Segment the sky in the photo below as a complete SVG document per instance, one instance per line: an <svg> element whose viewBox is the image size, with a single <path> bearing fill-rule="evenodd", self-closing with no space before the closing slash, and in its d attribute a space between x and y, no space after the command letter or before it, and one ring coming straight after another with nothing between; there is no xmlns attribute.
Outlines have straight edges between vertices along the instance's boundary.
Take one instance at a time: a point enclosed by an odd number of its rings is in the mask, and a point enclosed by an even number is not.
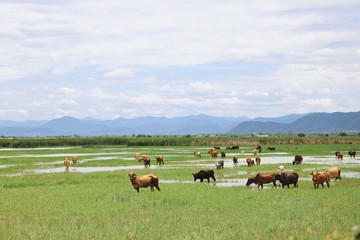
<svg viewBox="0 0 360 240"><path fill-rule="evenodd" d="M277 0L226 0L222 1L208 0L101 0L65 0L61 1L45 0L0 0L0 120L47 120L63 117L109 119L149 116L173 117L203 114L221 117L276 117L294 113L360 111L360 0L305 0L299 1Z"/></svg>

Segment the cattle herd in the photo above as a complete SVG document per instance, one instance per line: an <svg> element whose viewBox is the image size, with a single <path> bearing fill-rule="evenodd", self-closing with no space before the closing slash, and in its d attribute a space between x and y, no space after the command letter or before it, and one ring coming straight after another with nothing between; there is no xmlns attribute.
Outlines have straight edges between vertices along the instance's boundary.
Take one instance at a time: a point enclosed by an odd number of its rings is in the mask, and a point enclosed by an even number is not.
<svg viewBox="0 0 360 240"><path fill-rule="evenodd" d="M280 166L277 172L269 173L259 173L255 176L247 179L246 186L250 186L252 184L256 184L258 188L263 188L263 185L272 183L272 187L282 186L283 189L286 185L289 189L291 185L298 187L299 174L295 172L286 172L284 166ZM338 167L332 167L322 171L314 171L310 173L314 188L319 188L320 184L323 188L325 183L327 187L330 187L330 179L341 180L341 169ZM133 186L136 191L139 192L139 188L145 188L150 187L153 192L155 187L160 192L159 179L155 174L150 174L142 176L138 176L131 171L128 175ZM211 178L215 182L216 180L214 170L209 169L205 170L203 169L198 172L192 174L194 181L198 180L202 183L205 178L209 183ZM255 159L254 161L249 155L244 159L249 167L255 165L255 163L260 166L261 158L256 154L261 152L261 146L259 145L253 152ZM135 159L139 162L143 162L146 167L150 167L150 158L145 155L140 156L138 152L135 155ZM217 157L220 147L214 147L207 152L213 158ZM301 155L295 155L294 159L291 163L294 165L302 164L303 158ZM217 169L224 169L224 161L220 160L215 164ZM157 156L156 159L157 164L162 165L164 164L164 160L163 156ZM336 151L335 155L338 160L343 160L343 153ZM239 157L235 155L232 159L234 166L237 166ZM239 150L239 145L225 148L228 150ZM349 151L348 153L350 157L355 157L357 151ZM201 152L198 151L194 152L194 157L201 158ZM63 163L68 167L70 161L66 159ZM220 156L224 159L226 155L224 151L222 151ZM268 147L267 150L271 151L275 151L275 147ZM243 150L241 154L244 154Z"/></svg>

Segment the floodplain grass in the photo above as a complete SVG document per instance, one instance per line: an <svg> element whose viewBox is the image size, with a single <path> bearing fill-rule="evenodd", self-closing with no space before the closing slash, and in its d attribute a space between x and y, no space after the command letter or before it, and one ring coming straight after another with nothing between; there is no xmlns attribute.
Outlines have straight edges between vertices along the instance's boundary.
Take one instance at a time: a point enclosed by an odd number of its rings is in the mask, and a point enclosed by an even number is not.
<svg viewBox="0 0 360 240"><path fill-rule="evenodd" d="M220 187L212 182L193 182L192 174L203 167L189 165L188 160L196 160L202 163L214 163L221 158L213 159L204 152L211 147L201 147L203 154L202 159L195 159L192 153L197 147L101 147L76 148L76 153L95 153L83 158L97 158L99 154L116 152L117 159L84 162L80 167L115 165L137 165L142 164L132 159L136 151L150 155L155 161L154 156L162 154L165 158L165 165L177 164L180 168L145 168L133 171L140 175L150 173L158 174L160 181L161 192L151 192L149 188L143 189L138 193L133 189L127 175L127 170L88 173L70 172L47 174L22 174L10 177L5 174L24 170L23 165L0 169L0 239L204 239L353 239L360 230L360 178L344 178L340 181L332 182L330 188L313 189L309 169L316 168L322 169L328 166L304 163L299 165L284 164L286 168L298 172L301 177L309 180L300 180L298 188L273 188L269 184L261 190L253 186ZM277 167L276 163L250 167L242 165L214 171L217 180L245 178L252 176L258 172L274 172ZM349 145L301 145L300 154L307 155L325 156L332 154L335 149L346 149ZM286 152L289 157L294 155L297 145L276 145L277 151ZM43 162L61 161L62 157L29 158L30 163L25 166L32 166L36 161ZM344 171L360 171L359 165L353 166L345 165ZM23 164L27 163L27 158L12 158L12 165L18 160ZM36 154L48 154L53 150L36 151ZM180 180L172 183L162 183L161 180ZM7 159L1 159L0 164L7 164ZM294 149L294 153L286 151L287 147ZM243 147L250 153L253 147ZM2 151L0 156L7 156ZM74 153L65 151L64 154Z"/></svg>

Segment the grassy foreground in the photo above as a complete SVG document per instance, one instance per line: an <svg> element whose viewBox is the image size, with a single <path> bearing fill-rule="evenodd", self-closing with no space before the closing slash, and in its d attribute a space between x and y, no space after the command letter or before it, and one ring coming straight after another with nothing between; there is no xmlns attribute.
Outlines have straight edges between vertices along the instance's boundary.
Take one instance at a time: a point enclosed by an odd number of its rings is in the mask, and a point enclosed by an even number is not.
<svg viewBox="0 0 360 240"><path fill-rule="evenodd" d="M283 189L267 187L262 190L254 187L237 186L233 187L219 187L212 183L193 182L191 173L198 171L202 167L189 164L188 160L195 160L191 153L198 148L186 147L155 147L147 148L111 147L104 146L51 150L31 150L1 151L0 165L12 165L0 169L0 239L353 239L360 230L360 178L344 178L339 182L332 183L330 188L314 189L309 174L310 169L321 169L327 166L316 166L306 163L296 166L285 164L287 168L298 172L301 178L298 188ZM70 172L35 174L31 173L19 174L26 170L39 168L38 163L42 163L41 168L63 167L61 159L74 153L83 154L77 167L92 167L141 165L132 159L136 151L150 155L152 160L157 154L163 154L165 159L165 168L154 167L131 170L139 174L155 173L159 176L161 192L150 192L150 189L141 189L139 195L132 187L127 176L128 170L88 173ZM218 180L234 180L250 177L259 172L273 172L278 166L273 164L263 164L259 166L248 167L244 165L214 171ZM316 153L321 157L331 154L335 150L349 148L343 145L302 145L300 150L298 146L276 146L279 151L287 151L286 156L292 157L295 152L301 151L304 156ZM360 164L342 166L343 171L360 172ZM215 160L206 155L207 148L202 148L203 157L201 163L214 163ZM106 160L96 160L100 156L107 156ZM250 153L252 147L243 149ZM167 165L178 166L173 168L166 168ZM274 156L269 153L266 158ZM232 159L227 156L226 161Z"/></svg>

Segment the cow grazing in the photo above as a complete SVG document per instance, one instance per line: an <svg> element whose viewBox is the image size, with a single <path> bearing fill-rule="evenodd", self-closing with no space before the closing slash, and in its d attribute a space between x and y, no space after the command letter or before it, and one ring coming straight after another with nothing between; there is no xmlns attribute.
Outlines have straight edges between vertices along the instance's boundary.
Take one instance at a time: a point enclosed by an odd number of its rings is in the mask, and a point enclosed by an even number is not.
<svg viewBox="0 0 360 240"><path fill-rule="evenodd" d="M226 156L225 152L223 151L221 151L221 158L225 158Z"/></svg>
<svg viewBox="0 0 360 240"><path fill-rule="evenodd" d="M215 146L214 149L219 150L222 148L219 146Z"/></svg>
<svg viewBox="0 0 360 240"><path fill-rule="evenodd" d="M230 147L226 147L225 150L230 150L232 148Z"/></svg>
<svg viewBox="0 0 360 240"><path fill-rule="evenodd" d="M234 166L237 166L238 162L238 157L237 156L233 156L233 162Z"/></svg>
<svg viewBox="0 0 360 240"><path fill-rule="evenodd" d="M72 159L73 164L75 164L75 166L78 160L77 156L73 156Z"/></svg>
<svg viewBox="0 0 360 240"><path fill-rule="evenodd" d="M340 159L343 160L343 155L340 151L337 155L337 159L340 160Z"/></svg>
<svg viewBox="0 0 360 240"><path fill-rule="evenodd" d="M270 151L275 151L275 147L272 147L270 146L266 149Z"/></svg>
<svg viewBox="0 0 360 240"><path fill-rule="evenodd" d="M319 185L322 185L323 188L325 182L329 189L330 185L330 178L328 173L324 172L320 172L316 171L317 172L313 172L309 175L312 175L312 179L315 190L317 188L319 188Z"/></svg>
<svg viewBox="0 0 360 240"><path fill-rule="evenodd" d="M194 156L197 157L201 158L201 152L197 151L195 153L194 151Z"/></svg>
<svg viewBox="0 0 360 240"><path fill-rule="evenodd" d="M216 180L216 179L214 175L214 171L212 170L201 170L197 173L192 174L194 178L194 182L195 181L198 179L200 179L200 182L203 182L204 179L207 179L208 182L210 182L210 178L212 178L215 182Z"/></svg>
<svg viewBox="0 0 360 240"><path fill-rule="evenodd" d="M256 149L254 150L253 151L254 156L257 156L257 152L258 153Z"/></svg>
<svg viewBox="0 0 360 240"><path fill-rule="evenodd" d="M134 173L133 172L129 172L128 175L132 184L132 185L137 191L139 194L139 188L146 188L150 186L152 192L153 190L154 192L154 187L159 191L160 191L159 182L159 180L157 176L153 174L138 176Z"/></svg>
<svg viewBox="0 0 360 240"><path fill-rule="evenodd" d="M164 165L164 159L162 155L156 157L157 164L162 165Z"/></svg>
<svg viewBox="0 0 360 240"><path fill-rule="evenodd" d="M247 187L253 183L258 185L258 189L261 185L262 190L263 188L263 184L271 183L271 182L273 183L273 187L276 187L276 180L274 178L276 174L277 173L272 173L264 174L260 173L255 176L256 177L248 178L246 185Z"/></svg>
<svg viewBox="0 0 360 240"><path fill-rule="evenodd" d="M70 160L68 158L64 158L64 164L66 168L66 170L68 170L70 165Z"/></svg>
<svg viewBox="0 0 360 240"><path fill-rule="evenodd" d="M351 157L349 158L353 157L354 159L356 155L356 151L354 150L350 150L352 151L348 151L348 155Z"/></svg>
<svg viewBox="0 0 360 240"><path fill-rule="evenodd" d="M258 155L255 160L256 164L259 165L260 165L261 161L261 159Z"/></svg>
<svg viewBox="0 0 360 240"><path fill-rule="evenodd" d="M303 159L304 158L300 155L296 155L293 161L292 162L293 165L297 164L297 165L302 163Z"/></svg>
<svg viewBox="0 0 360 240"><path fill-rule="evenodd" d="M219 161L216 165L215 163L217 169L224 169L224 161L223 160Z"/></svg>
<svg viewBox="0 0 360 240"><path fill-rule="evenodd" d="M283 187L288 186L288 188L290 188L289 184L294 184L294 187L298 187L298 181L299 175L297 173L293 172L293 173L279 173L274 176L274 180L278 180L282 184L282 188L285 188Z"/></svg>
<svg viewBox="0 0 360 240"><path fill-rule="evenodd" d="M212 149L208 152L213 158L217 157L217 150L213 149Z"/></svg>
<svg viewBox="0 0 360 240"><path fill-rule="evenodd" d="M239 146L233 146L229 149L232 150L239 150Z"/></svg>
<svg viewBox="0 0 360 240"><path fill-rule="evenodd" d="M331 178L335 178L334 182L335 181L338 179L340 180L342 179L341 174L341 169L338 167L332 167L330 168L325 171L329 176L330 180Z"/></svg>
<svg viewBox="0 0 360 240"><path fill-rule="evenodd" d="M251 166L255 164L254 160L251 159L251 157L247 157L246 159L246 163L249 165L247 166Z"/></svg>

